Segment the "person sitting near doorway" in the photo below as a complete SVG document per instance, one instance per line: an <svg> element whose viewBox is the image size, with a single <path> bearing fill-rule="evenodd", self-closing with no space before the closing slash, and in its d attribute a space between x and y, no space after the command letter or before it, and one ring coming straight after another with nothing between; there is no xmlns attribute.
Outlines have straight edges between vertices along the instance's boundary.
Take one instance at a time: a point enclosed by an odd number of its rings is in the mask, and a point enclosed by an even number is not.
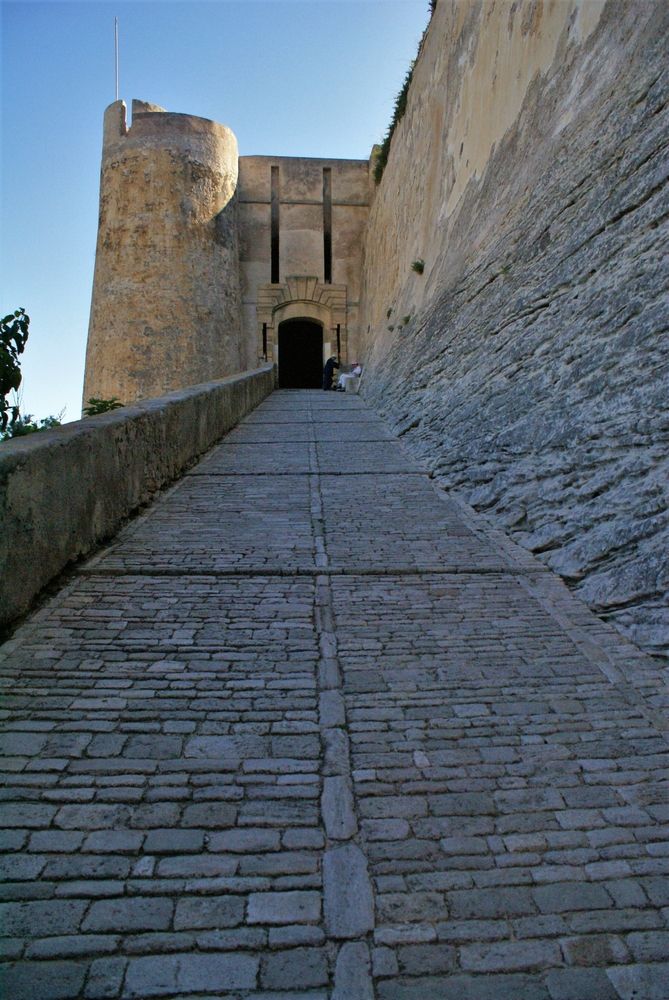
<svg viewBox="0 0 669 1000"><path fill-rule="evenodd" d="M324 366L322 388L324 390L331 390L333 387L332 383L333 379L334 369L339 369L340 365L337 361L336 356L331 356Z"/></svg>
<svg viewBox="0 0 669 1000"><path fill-rule="evenodd" d="M362 373L362 367L358 362L354 362L349 372L340 374L337 386L338 391L345 391L349 383L354 383L357 378L358 380Z"/></svg>

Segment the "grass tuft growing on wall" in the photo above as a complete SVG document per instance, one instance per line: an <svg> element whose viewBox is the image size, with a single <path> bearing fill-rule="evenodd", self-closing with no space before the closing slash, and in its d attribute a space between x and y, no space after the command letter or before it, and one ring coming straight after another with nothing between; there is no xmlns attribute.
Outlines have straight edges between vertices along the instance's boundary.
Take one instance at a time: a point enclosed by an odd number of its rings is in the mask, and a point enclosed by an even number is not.
<svg viewBox="0 0 669 1000"><path fill-rule="evenodd" d="M379 153L377 157L374 169L374 178L377 185L379 184L385 167L387 163L392 137L396 127L401 120L406 110L407 101L409 88L411 83L415 61L414 59L406 75L402 88L396 98L393 115L391 122L381 144Z"/></svg>
<svg viewBox="0 0 669 1000"><path fill-rule="evenodd" d="M395 100L392 119L380 146L380 151L376 160L373 173L376 185L380 183L388 159L392 137L395 130L405 113L407 104L409 90L416 62L414 58L407 72L401 89ZM430 0L429 4L430 12L430 18L434 14L438 0ZM419 46L419 53L423 43L424 35Z"/></svg>

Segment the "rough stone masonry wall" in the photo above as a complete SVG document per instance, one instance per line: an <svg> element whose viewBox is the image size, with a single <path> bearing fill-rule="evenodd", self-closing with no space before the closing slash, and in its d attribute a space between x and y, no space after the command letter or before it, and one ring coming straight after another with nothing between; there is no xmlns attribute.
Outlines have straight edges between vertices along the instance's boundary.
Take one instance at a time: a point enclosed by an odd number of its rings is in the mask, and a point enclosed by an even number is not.
<svg viewBox="0 0 669 1000"><path fill-rule="evenodd" d="M106 109L100 191L100 213L83 398L117 396L124 404L234 374L244 369L241 339L238 250L235 194L238 166L237 142L231 130L203 118L166 112L156 106L133 100L132 127L126 128L124 103L119 100Z"/></svg>
<svg viewBox="0 0 669 1000"><path fill-rule="evenodd" d="M666 652L669 641L668 401L667 216L667 48L669 9L665 2L457 3L439 0L414 73L406 114L394 136L389 160L372 209L366 244L363 329L367 328L365 394L444 484L455 489L563 576L590 606L650 652ZM411 271L411 260L425 258L424 275Z"/></svg>
<svg viewBox="0 0 669 1000"><path fill-rule="evenodd" d="M70 563L90 552L93 547L114 534L128 517L206 451L274 389L274 366L266 365L260 369L185 390L69 424L54 430L0 443L0 607L0 630L25 611L42 588Z"/></svg>

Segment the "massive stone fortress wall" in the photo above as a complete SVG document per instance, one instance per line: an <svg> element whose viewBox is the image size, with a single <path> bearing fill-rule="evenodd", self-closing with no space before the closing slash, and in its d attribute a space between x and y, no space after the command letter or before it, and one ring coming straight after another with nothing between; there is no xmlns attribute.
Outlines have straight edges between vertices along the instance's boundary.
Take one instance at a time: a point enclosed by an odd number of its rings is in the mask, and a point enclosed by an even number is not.
<svg viewBox="0 0 669 1000"><path fill-rule="evenodd" d="M650 650L666 649L669 534L667 484L667 285L666 222L669 206L667 186L667 48L669 9L664 2L456 3L439 0L415 69L406 112L395 133L367 232L362 303L369 398L441 478L566 577L589 604ZM410 270L413 259L426 261L422 276Z"/></svg>

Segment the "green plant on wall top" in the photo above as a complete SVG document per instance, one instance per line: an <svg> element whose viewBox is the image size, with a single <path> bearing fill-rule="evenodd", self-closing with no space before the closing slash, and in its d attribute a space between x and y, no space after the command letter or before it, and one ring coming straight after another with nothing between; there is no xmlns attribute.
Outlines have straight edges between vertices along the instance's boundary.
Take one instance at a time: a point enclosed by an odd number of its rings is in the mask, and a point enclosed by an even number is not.
<svg viewBox="0 0 669 1000"><path fill-rule="evenodd" d="M411 265L411 269L418 274L422 274L424 271L425 264L424 260L419 258L413 261Z"/></svg>
<svg viewBox="0 0 669 1000"><path fill-rule="evenodd" d="M381 144L374 168L374 178L376 185L380 183L388 158L393 133L404 115L406 108L409 89L411 83L415 61L414 59L406 75L402 87L396 98L393 114L390 124Z"/></svg>
<svg viewBox="0 0 669 1000"><path fill-rule="evenodd" d="M124 404L116 397L105 399L92 397L87 401L87 405L83 408L83 414L88 417L107 412L123 407Z"/></svg>
<svg viewBox="0 0 669 1000"><path fill-rule="evenodd" d="M373 175L376 185L380 183L388 159L392 137L395 130L405 113L407 104L408 94L416 62L414 58L407 72L401 89L396 98L392 118L387 131L381 143L374 167ZM430 18L434 14L437 4L437 0L429 0ZM419 53L423 42L422 38L419 47Z"/></svg>

